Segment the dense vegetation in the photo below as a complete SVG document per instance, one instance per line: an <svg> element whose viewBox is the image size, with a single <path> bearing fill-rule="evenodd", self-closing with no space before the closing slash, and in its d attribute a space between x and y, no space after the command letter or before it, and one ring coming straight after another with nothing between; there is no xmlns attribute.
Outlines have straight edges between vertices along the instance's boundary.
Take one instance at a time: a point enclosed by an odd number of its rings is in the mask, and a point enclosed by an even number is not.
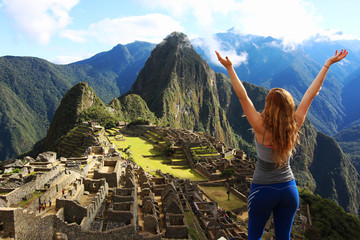
<svg viewBox="0 0 360 240"><path fill-rule="evenodd" d="M316 139L317 147L314 152L314 160L310 168L310 170L316 182L317 186L314 192L321 195L322 197L331 199L340 205L344 207L346 211L357 214L359 206L359 191L360 187L359 180L359 174L346 156L341 150L340 146L333 138L329 137L324 134L319 132ZM320 161L317 159L323 159L326 161ZM354 187L344 187L352 185Z"/></svg>
<svg viewBox="0 0 360 240"><path fill-rule="evenodd" d="M355 216L345 212L343 208L339 206L332 201L328 199L323 198L318 195L315 195L307 190L303 189L299 191L299 193L304 206L309 203L311 216L313 226L306 229L305 236L310 240L321 240L319 239L338 240L346 239L349 240L355 240L359 238L360 234L360 220Z"/></svg>
<svg viewBox="0 0 360 240"><path fill-rule="evenodd" d="M110 112L102 101L97 97L96 96L94 103L90 107L86 109L82 112L81 113L77 120L78 123L83 122L91 120L95 121L106 128L112 128L116 126L117 126L117 124L122 118L121 112L117 113L118 112Z"/></svg>
<svg viewBox="0 0 360 240"><path fill-rule="evenodd" d="M347 155L354 166L356 168L359 173L360 171L360 125L357 125L353 127L342 131L335 135L334 137L336 140L340 145L342 149Z"/></svg>

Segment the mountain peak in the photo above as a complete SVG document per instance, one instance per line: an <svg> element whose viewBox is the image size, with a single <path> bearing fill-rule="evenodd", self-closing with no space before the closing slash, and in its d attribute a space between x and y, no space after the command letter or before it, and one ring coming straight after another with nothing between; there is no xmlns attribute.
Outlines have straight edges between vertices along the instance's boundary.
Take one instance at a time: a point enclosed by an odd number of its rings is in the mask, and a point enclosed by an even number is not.
<svg viewBox="0 0 360 240"><path fill-rule="evenodd" d="M159 44L160 47L165 45L176 46L182 48L184 47L189 48L193 48L188 37L184 33L178 32L174 32L170 34Z"/></svg>
<svg viewBox="0 0 360 240"><path fill-rule="evenodd" d="M72 87L64 96L60 104L55 113L50 125L43 147L43 149L51 149L51 145L58 139L65 134L72 128L73 128L81 112L88 108L95 103L97 97L96 96L93 89L85 82L80 82Z"/></svg>

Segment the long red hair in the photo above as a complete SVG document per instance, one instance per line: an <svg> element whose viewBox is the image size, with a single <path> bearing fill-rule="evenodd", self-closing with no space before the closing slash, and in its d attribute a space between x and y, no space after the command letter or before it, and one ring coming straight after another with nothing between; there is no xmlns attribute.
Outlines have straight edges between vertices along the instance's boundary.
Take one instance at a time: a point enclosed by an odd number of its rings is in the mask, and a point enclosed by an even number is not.
<svg viewBox="0 0 360 240"><path fill-rule="evenodd" d="M290 93L284 89L278 88L271 89L266 98L264 111L262 112L262 116L267 129L271 136L271 143L273 150L273 154L272 158L278 168L284 167L287 163L288 155L292 156L292 153L296 145L299 141L299 135L297 131L297 126L295 118L295 104L293 99Z"/></svg>

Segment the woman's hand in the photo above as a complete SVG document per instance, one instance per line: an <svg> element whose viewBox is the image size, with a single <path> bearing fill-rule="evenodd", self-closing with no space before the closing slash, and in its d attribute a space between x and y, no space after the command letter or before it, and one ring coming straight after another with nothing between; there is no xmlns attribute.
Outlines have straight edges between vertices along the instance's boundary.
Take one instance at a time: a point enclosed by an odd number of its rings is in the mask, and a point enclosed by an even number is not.
<svg viewBox="0 0 360 240"><path fill-rule="evenodd" d="M215 50L216 56L217 54L218 59L223 66L227 69L232 67L232 63L226 55L226 59L222 58L220 54L216 51Z"/></svg>
<svg viewBox="0 0 360 240"><path fill-rule="evenodd" d="M348 53L349 52L345 49L346 50L342 50L338 53L337 49L334 56L329 58L326 63L327 64L329 64L326 66L330 66L332 64L340 61L346 57Z"/></svg>

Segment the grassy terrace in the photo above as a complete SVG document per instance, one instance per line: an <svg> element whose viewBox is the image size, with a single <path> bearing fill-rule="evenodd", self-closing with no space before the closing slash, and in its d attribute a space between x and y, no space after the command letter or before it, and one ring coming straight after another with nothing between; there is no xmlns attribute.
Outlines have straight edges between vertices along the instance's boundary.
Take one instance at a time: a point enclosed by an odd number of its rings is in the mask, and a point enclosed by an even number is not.
<svg viewBox="0 0 360 240"><path fill-rule="evenodd" d="M162 172L171 174L176 177L183 178L187 178L193 181L205 180L205 178L197 172L189 168L179 168L179 166L171 165L167 164L166 160L162 156L156 157L142 157L144 156L155 155L159 155L160 153L154 149L154 145L138 137L130 137L124 136L124 141L116 141L114 137L109 137L110 141L116 145L116 148L127 148L130 144L131 148L130 149L135 163L142 167L146 171L156 176L156 170L160 168Z"/></svg>
<svg viewBox="0 0 360 240"><path fill-rule="evenodd" d="M220 154L216 151L216 149L208 147L193 147L189 149L191 150L189 151L193 151L199 156L205 157L208 156L216 156Z"/></svg>
<svg viewBox="0 0 360 240"><path fill-rule="evenodd" d="M230 200L228 200L227 189L226 187L222 186L203 186L199 185L199 188L215 201L217 202L219 207L222 207L225 211L229 210L229 211L243 207L247 205L247 203L243 201L239 198L233 194L230 195Z"/></svg>

